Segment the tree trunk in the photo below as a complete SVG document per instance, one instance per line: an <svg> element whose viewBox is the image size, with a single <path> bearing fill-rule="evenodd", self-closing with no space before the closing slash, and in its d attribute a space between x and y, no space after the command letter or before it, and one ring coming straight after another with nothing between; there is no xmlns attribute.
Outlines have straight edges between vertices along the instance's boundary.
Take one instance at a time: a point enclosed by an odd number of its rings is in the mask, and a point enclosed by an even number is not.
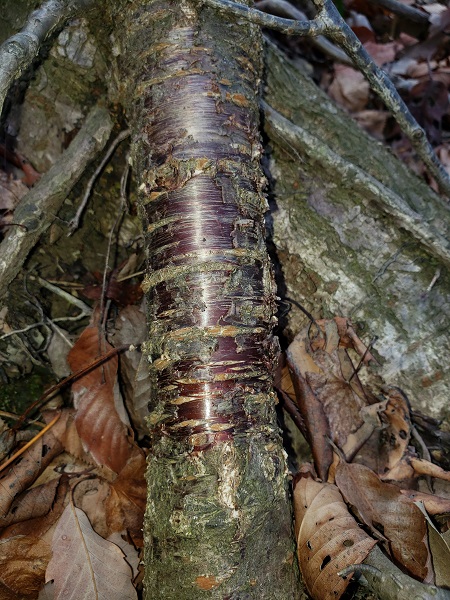
<svg viewBox="0 0 450 600"><path fill-rule="evenodd" d="M381 376L386 383L399 386L407 393L414 408L448 420L450 385L448 366L450 291L450 220L448 208L424 181L418 178L385 147L368 136L305 75L269 44L267 48L266 91L265 99L285 120L275 119L268 110L265 125L272 149L270 170L274 178L273 237L283 274L279 295L295 298L317 318L338 314L352 318L365 342L377 337L373 352L379 363L373 374L359 373L377 387ZM283 329L288 340L305 325L304 315L294 307Z"/></svg>
<svg viewBox="0 0 450 600"><path fill-rule="evenodd" d="M122 36L124 49L119 85L127 91L130 120L135 123L134 161L140 182L151 264L146 284L153 308L148 354L154 361L155 387L152 398L153 444L149 462L150 495L146 526L147 597L295 598L289 510L286 497L284 459L275 425L264 341L270 339L273 290L263 243L263 204L257 154L257 83L259 76L259 31L240 23L234 26L208 10L197 14L188 2L135 2L111 3L114 19L113 39ZM267 109L265 126L271 153L271 172L274 179L273 236L282 273L279 291L301 301L316 317L345 313L358 322L364 338L381 337L375 347L385 381L403 386L414 405L444 416L450 387L448 375L448 311L450 302L446 232L449 220L436 195L378 143L368 137L305 76L269 45L266 49L265 101L288 122ZM60 156L67 134L77 129L111 75L110 45L103 19L91 22L96 37L90 36L85 18L69 25L29 86L20 114L18 148L43 172ZM67 270L76 269L82 247L84 268L92 272L103 270L105 241L115 217L116 190L109 179L91 201L91 216L71 239L55 222L26 265L51 279L60 260ZM8 317L13 327L26 327L37 315L27 312L23 297L23 282L19 277L9 286ZM14 362L11 374L32 369L32 360L15 338L2 345L2 369ZM16 3L0 27L3 40L17 30L34 1ZM84 190L88 175L59 215L69 220ZM303 325L294 307L284 332L289 339ZM251 368L239 373L250 348ZM169 258L169 243L177 252Z"/></svg>
<svg viewBox="0 0 450 600"><path fill-rule="evenodd" d="M262 67L262 39L258 27L229 23L210 10L197 11L192 1L154 1L128 3L123 27L121 74L126 84L126 102L134 131L133 162L138 180L139 202L148 254L148 269L143 286L149 302L149 338L146 347L154 382L150 400L151 450L148 463L148 502L145 522L146 556L146 598L196 599L200 596L215 598L295 598L295 571L285 456L276 422L271 374L279 351L272 334L276 304L272 270L265 244L265 181L260 169L259 90Z"/></svg>

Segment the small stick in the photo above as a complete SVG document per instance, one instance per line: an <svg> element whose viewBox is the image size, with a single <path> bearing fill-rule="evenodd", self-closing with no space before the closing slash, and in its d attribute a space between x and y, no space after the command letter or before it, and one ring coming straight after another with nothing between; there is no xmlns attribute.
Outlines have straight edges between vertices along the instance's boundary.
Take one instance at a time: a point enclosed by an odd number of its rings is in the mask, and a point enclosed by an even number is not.
<svg viewBox="0 0 450 600"><path fill-rule="evenodd" d="M61 415L61 412L58 412L51 422L49 423L37 434L19 450L2 464L0 466L0 472L2 471L10 464L14 461L26 451L32 445L38 440L57 422Z"/></svg>
<svg viewBox="0 0 450 600"><path fill-rule="evenodd" d="M101 162L88 182L84 196L75 215L69 223L69 231L67 235L69 237L74 233L79 226L80 219L85 209L92 191L93 186L96 180L110 159L115 150L122 141L130 135L130 130L128 129L122 131L111 144Z"/></svg>
<svg viewBox="0 0 450 600"><path fill-rule="evenodd" d="M314 36L325 34L351 58L354 64L365 76L374 92L376 92L393 115L405 135L410 141L417 154L427 167L429 172L435 179L441 191L450 198L450 177L439 160L427 138L425 132L420 126L412 115L387 74L376 65L357 37L341 16L339 12L331 0L312 0L318 12L316 18L310 21L298 21L276 17L243 5L237 4L231 0L198 0L199 2L216 8L262 26L277 30L289 35Z"/></svg>
<svg viewBox="0 0 450 600"><path fill-rule="evenodd" d="M428 14L418 9L395 0L369 0L369 3L381 6L401 17L408 19L425 27L428 27L430 23Z"/></svg>
<svg viewBox="0 0 450 600"><path fill-rule="evenodd" d="M266 13L273 12L277 12L282 14L288 18L298 21L306 21L307 17L303 12L286 0L261 0L256 4L256 8ZM312 37L311 44L313 45L319 50L334 60L342 64L351 65L353 64L346 53L329 41L323 36Z"/></svg>
<svg viewBox="0 0 450 600"><path fill-rule="evenodd" d="M272 29L288 35L311 36L316 36L325 33L327 25L318 18L312 20L300 21L278 17L244 5L238 4L230 0L198 0L200 4L205 4L234 15L234 16L244 18L249 21L258 25Z"/></svg>
<svg viewBox="0 0 450 600"><path fill-rule="evenodd" d="M14 427L15 430L19 429L22 424L30 413L45 400L68 383L75 380L89 372L110 358L123 351L131 351L136 349L140 346L136 346L128 344L124 344L112 349L95 360L86 367L70 375L48 389L39 399L29 406L21 416L18 422Z"/></svg>
<svg viewBox="0 0 450 600"><path fill-rule="evenodd" d="M88 305L78 298L69 293L57 286L40 277L36 277L30 274L29 279L32 280L36 280L43 287L64 299L69 303L79 308L83 316L86 316L92 314L92 309ZM58 318L58 320L66 320L64 317L62 318Z"/></svg>

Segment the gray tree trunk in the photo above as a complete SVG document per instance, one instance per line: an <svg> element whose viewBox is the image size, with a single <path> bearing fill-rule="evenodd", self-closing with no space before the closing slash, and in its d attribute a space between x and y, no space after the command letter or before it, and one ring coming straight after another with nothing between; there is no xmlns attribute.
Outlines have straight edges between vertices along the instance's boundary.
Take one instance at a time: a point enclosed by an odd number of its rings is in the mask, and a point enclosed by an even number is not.
<svg viewBox="0 0 450 600"><path fill-rule="evenodd" d="M361 336L367 341L377 336L374 353L380 363L374 374L365 377L375 386L380 384L379 376L387 383L399 386L408 394L414 408L448 420L450 387L448 357L450 341L449 322L450 296L450 213L447 205L384 147L366 134L300 71L269 44L267 48L265 101L278 112L267 111L265 126L272 150L270 169L274 181L273 236L286 287L281 293L297 300L317 318L339 314L352 318ZM305 316L293 307L284 333L291 338L304 324Z"/></svg>

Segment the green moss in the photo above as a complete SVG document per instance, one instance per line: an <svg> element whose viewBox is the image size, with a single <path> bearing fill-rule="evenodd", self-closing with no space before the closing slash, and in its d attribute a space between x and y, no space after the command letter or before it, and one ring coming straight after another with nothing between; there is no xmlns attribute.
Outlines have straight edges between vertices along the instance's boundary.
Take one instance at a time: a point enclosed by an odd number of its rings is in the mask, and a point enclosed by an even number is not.
<svg viewBox="0 0 450 600"><path fill-rule="evenodd" d="M9 382L0 386L0 409L20 415L34 402L39 399L49 384L54 382L49 371L43 368L36 367L31 374Z"/></svg>

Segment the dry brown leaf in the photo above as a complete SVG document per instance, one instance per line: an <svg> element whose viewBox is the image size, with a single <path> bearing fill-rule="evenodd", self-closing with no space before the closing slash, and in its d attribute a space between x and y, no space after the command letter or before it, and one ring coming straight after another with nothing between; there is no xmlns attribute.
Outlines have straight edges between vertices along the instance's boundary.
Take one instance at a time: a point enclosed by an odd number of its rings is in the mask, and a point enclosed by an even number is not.
<svg viewBox="0 0 450 600"><path fill-rule="evenodd" d="M8 512L5 516L0 515L0 529L15 523L34 518L44 516L51 509L59 483L59 479L53 479L45 484L31 488L23 492L15 498Z"/></svg>
<svg viewBox="0 0 450 600"><path fill-rule="evenodd" d="M317 470L321 479L326 480L329 467L332 461L332 450L326 438L330 438L346 453L354 452L355 438L351 436L365 424L360 411L372 399L364 390L358 378L346 349L353 348L366 362L373 358L355 333L349 321L343 318L335 319L318 321L319 335L315 324L303 330L295 338L286 353L300 412L309 433L308 437ZM368 439L367 433L357 439Z"/></svg>
<svg viewBox="0 0 450 600"><path fill-rule="evenodd" d="M146 501L146 487L145 476L146 462L145 457L141 454L136 453L116 479L110 486L111 492L109 496L106 500L106 516L108 526L111 532L121 532L126 530L137 547L142 547L143 543L142 527Z"/></svg>
<svg viewBox="0 0 450 600"><path fill-rule="evenodd" d="M140 557L139 553L134 546L133 546L124 539L119 532L115 532L108 537L108 541L112 542L120 548L124 554L126 562L129 564L132 570L132 578L134 582L139 576L140 572Z"/></svg>
<svg viewBox="0 0 450 600"><path fill-rule="evenodd" d="M384 132L389 115L390 114L386 111L371 109L366 109L354 114L354 118L362 128L369 132L372 136L381 141L384 141Z"/></svg>
<svg viewBox="0 0 450 600"><path fill-rule="evenodd" d="M433 477L446 481L450 481L450 472L447 471L435 464L423 459L421 459L415 456L408 457L409 462L417 475L421 475Z"/></svg>
<svg viewBox="0 0 450 600"><path fill-rule="evenodd" d="M55 456L59 454L63 449L60 442L57 438L61 429L64 425L60 418L56 423L52 429L48 431L8 468L0 479L0 515L6 515L10 508L15 497L30 486L51 462Z"/></svg>
<svg viewBox="0 0 450 600"><path fill-rule="evenodd" d="M423 503L428 514L433 516L446 514L450 514L450 499L433 494L422 492L415 490L411 490L405 489L400 492L414 502L421 502Z"/></svg>
<svg viewBox="0 0 450 600"><path fill-rule="evenodd" d="M38 592L44 584L44 576L46 567L51 555L50 546L44 541L28 536L15 536L12 538L0 540L0 583L8 590L18 595L18 598L33 599L37 597ZM3 599L3 593L0 588L1 598Z"/></svg>
<svg viewBox="0 0 450 600"><path fill-rule="evenodd" d="M303 476L296 485L294 492L294 500L299 564L305 585L313 598L318 600L339 599L344 592L349 582L349 578L343 579L337 574L346 567L362 562L377 542L367 535L358 525L349 512L337 487L331 484L317 482L310 476Z"/></svg>
<svg viewBox="0 0 450 600"><path fill-rule="evenodd" d="M83 463L91 465L97 465L90 454L84 450L82 443L75 424L76 410L66 408L61 411L61 415L58 423L64 424L64 428L59 427L54 433L63 446L65 452L76 458L80 459ZM53 417L53 413L50 411L43 412L44 421L49 422Z"/></svg>
<svg viewBox="0 0 450 600"><path fill-rule="evenodd" d="M330 434L328 421L323 407L320 401L314 394L310 386L303 376L301 367L299 367L304 357L310 357L306 351L304 341L297 336L294 341L289 347L287 351L287 358L292 375L297 403L306 428L307 438L310 445L315 464L321 479L326 480L328 469L332 462L333 454L327 438Z"/></svg>
<svg viewBox="0 0 450 600"><path fill-rule="evenodd" d="M85 479L77 484L73 492L73 503L86 514L93 529L102 537L106 539L110 536L112 531L107 524L106 502L111 492L109 482L100 477L94 477Z"/></svg>
<svg viewBox="0 0 450 600"><path fill-rule="evenodd" d="M31 517L12 524L1 530L0 538L4 539L15 536L26 536L51 541L51 530L63 511L67 501L67 497L70 487L68 478L64 475L56 480L58 484L53 502L49 510L41 516ZM33 491L29 489L29 494Z"/></svg>
<svg viewBox="0 0 450 600"><path fill-rule="evenodd" d="M402 45L395 41L381 44L373 41L369 41L364 43L364 47L371 56L375 63L380 67L385 64L394 61L397 54L402 48Z"/></svg>
<svg viewBox="0 0 450 600"><path fill-rule="evenodd" d="M27 186L19 180L12 177L3 171L0 171L0 211L2 224L13 221L13 214L14 210L22 198L29 190Z"/></svg>
<svg viewBox="0 0 450 600"><path fill-rule="evenodd" d="M367 105L370 91L370 87L364 76L361 72L356 70L351 67L343 65L335 65L335 77L328 90L329 95L339 104L348 110L357 112L363 110Z"/></svg>
<svg viewBox="0 0 450 600"><path fill-rule="evenodd" d="M435 576L435 586L448 588L450 585L450 572L449 568L450 560L450 549L447 541L437 529L431 520L423 504L417 501L417 505L425 517L427 525L429 544Z"/></svg>
<svg viewBox="0 0 450 600"><path fill-rule="evenodd" d="M122 354L120 358L120 372L124 383L123 390L126 405L135 430L143 437L148 434L148 428L144 419L148 414L148 406L149 372L147 358L137 351L130 351ZM146 315L141 307L130 305L121 310L116 320L112 334L114 343L117 346L128 344L138 345L145 341L147 333Z"/></svg>
<svg viewBox="0 0 450 600"><path fill-rule="evenodd" d="M54 580L54 600L128 600L136 600L137 596L136 591L131 582L131 569L124 559L124 554L118 546L102 538L94 532L85 514L71 503L66 508L59 521L54 533L52 548L53 555L47 568L46 575L46 582Z"/></svg>
<svg viewBox="0 0 450 600"><path fill-rule="evenodd" d="M363 522L375 532L387 539L389 543L389 549L396 562L402 565L416 579L429 582L432 570L427 542L427 529L424 517L417 506L403 494L397 486L382 482L374 472L366 467L355 463L349 464L341 461L336 470L336 483L346 502L354 508Z"/></svg>
<svg viewBox="0 0 450 600"><path fill-rule="evenodd" d="M97 463L106 466L117 473L124 467L134 447L130 430L121 420L115 406L114 397L114 388L116 381L118 362L117 356L114 356L76 380L72 386L75 407L77 411L75 419L76 428L85 448L90 452ZM112 349L97 326L91 324L83 332L69 354L68 361L73 373L85 368Z"/></svg>
<svg viewBox="0 0 450 600"><path fill-rule="evenodd" d="M380 473L390 479L394 479L389 475L389 471L395 468L405 454L410 443L411 431L411 422L409 405L406 397L400 389L392 386L384 390L387 397L386 409L381 413L381 417L385 425L380 435L380 455L382 467Z"/></svg>

